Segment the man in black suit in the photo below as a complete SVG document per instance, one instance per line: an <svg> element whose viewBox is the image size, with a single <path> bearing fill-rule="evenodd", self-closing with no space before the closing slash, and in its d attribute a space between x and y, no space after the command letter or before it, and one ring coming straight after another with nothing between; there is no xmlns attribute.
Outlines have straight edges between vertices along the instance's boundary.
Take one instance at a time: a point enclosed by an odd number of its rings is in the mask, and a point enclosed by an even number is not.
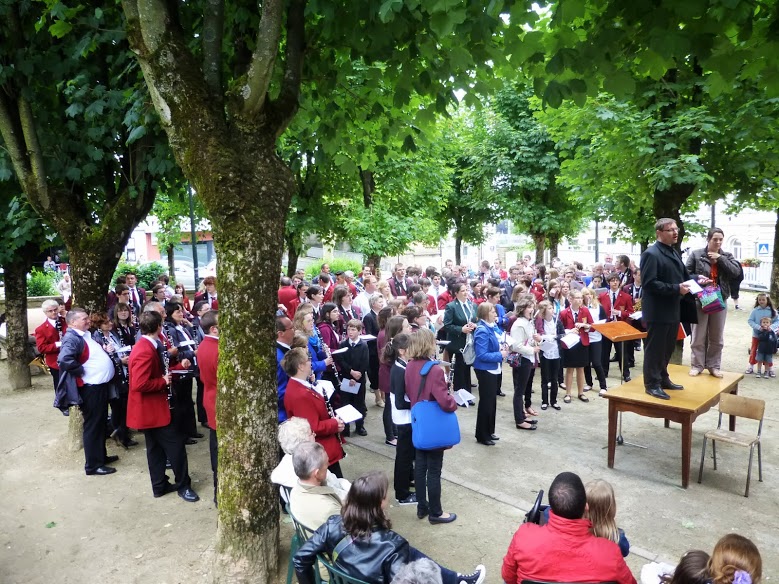
<svg viewBox="0 0 779 584"><path fill-rule="evenodd" d="M374 391L377 406L384 407L384 401L379 386L379 358L377 344L377 339L372 339L367 341L369 356L369 364L367 373L371 386L371 390ZM369 298L370 311L363 316L364 334L377 337L379 332L378 317L378 312L385 306L385 298L379 293L375 293Z"/></svg>
<svg viewBox="0 0 779 584"><path fill-rule="evenodd" d="M662 218L656 221L656 233L657 241L642 254L640 264L643 285L642 304L642 315L647 327L647 335L643 368L645 389L648 394L660 399L671 399L664 390L682 390L683 386L672 382L669 377L667 366L673 352L678 332L681 316L681 305L689 301L689 287L683 283L691 278L679 253L673 246L677 242L679 230L674 219Z"/></svg>

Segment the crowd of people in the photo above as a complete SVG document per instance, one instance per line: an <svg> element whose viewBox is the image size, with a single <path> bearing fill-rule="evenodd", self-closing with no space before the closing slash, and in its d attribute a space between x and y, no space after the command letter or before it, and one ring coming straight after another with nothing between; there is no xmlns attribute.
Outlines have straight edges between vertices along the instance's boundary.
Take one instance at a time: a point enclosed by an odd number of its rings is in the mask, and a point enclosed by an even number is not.
<svg viewBox="0 0 779 584"><path fill-rule="evenodd" d="M584 272L582 265L533 265L528 258L504 269L499 260L482 262L477 271L447 261L441 269L395 266L388 279L380 279L373 266L366 264L357 278L351 271L332 273L326 263L311 282L301 272L279 280L276 336L279 438L283 456L271 479L282 487L294 517L315 534L294 558L300 582L312 581L317 554L328 554L341 569L370 582L413 581L415 570L439 573L442 582L484 582L484 566L466 575L437 566L392 530L386 513L391 485L383 472L371 472L348 483L341 468L346 438L367 436L368 391L381 412L385 444L395 449L393 495L399 505L416 505L417 516L433 525L456 521L456 513L444 510L441 481L444 453L451 445L430 448L418 445L427 423L418 405L434 403L440 417L456 416L457 408L479 402L473 436L479 445L496 447L497 400L503 396L503 364L510 367L515 428L536 432L540 415L533 405L535 369L540 368L540 410L560 410L574 403L586 404L596 381L600 396L608 392L608 369L616 362L622 382L630 382L636 351L644 350L644 382L649 395L667 400L666 390L683 389L668 378L666 365L680 326L692 326L693 357L689 374L720 377L725 310L711 311L692 297L690 281L716 290L720 303L737 294L738 262L721 249L722 230L712 229L705 249L693 252L685 264L673 246L679 231L672 220L657 221L657 244L646 250L638 266L624 254ZM144 433L153 496L175 491L186 501L198 501L189 477L186 447L203 437L196 422L209 429L215 504L217 488L216 366L218 362L218 298L215 279L209 277L191 302L182 286L171 287L165 275L152 287L150 300L129 271L108 295L105 312L91 313L50 300L42 304L46 319L34 335L52 375L56 406L66 413L77 404L84 417L85 472L89 475L113 474L118 456L106 456L106 435L126 449L138 445L132 431ZM547 525L523 525L515 536L503 566L504 581L570 579L577 562L553 564L559 572L545 573L540 559L558 547L554 538L582 538L584 549L610 567L584 580L635 582L623 560L629 544L616 525L613 488L601 480L585 487L577 475L562 473L552 485ZM771 360L776 344L774 329L779 319L767 295L760 295L749 320L754 332L748 370L774 376ZM620 320L647 334L646 342L612 343L597 325ZM705 567L710 582L729 584L735 580L714 580L716 549ZM351 405L360 415L345 422L336 410ZM745 569L757 583L760 567Z"/></svg>

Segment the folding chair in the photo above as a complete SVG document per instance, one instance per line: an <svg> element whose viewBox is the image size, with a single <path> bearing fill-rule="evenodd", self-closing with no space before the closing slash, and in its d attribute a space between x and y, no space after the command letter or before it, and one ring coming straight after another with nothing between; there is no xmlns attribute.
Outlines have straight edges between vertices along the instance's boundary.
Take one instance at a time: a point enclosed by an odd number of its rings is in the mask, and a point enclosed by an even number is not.
<svg viewBox="0 0 779 584"><path fill-rule="evenodd" d="M706 432L704 435L698 483L702 482L707 440L711 438L714 467L717 471L716 441L721 441L750 449L748 471L744 496L748 498L751 475L754 446L757 446L759 475L759 481L762 482L762 467L761 446L760 442L765 406L764 400L729 394L723 394L720 399L719 408L719 417L717 429ZM723 415L728 415L756 420L760 421L756 436L740 432L734 432L722 427Z"/></svg>
<svg viewBox="0 0 779 584"><path fill-rule="evenodd" d="M319 562L325 567L330 576L329 584L368 584L367 582L350 576L346 574L336 567L323 556L319 555L318 558Z"/></svg>

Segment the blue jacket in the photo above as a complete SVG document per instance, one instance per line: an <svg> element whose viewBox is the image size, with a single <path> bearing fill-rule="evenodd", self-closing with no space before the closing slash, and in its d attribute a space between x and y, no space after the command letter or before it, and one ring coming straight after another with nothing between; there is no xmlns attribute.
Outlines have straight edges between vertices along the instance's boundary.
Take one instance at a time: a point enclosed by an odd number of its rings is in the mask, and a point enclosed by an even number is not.
<svg viewBox="0 0 779 584"><path fill-rule="evenodd" d="M480 320L474 332L474 339L475 359L473 365L473 369L484 370L494 370L503 360L503 356L500 352L500 345L495 333L495 329L489 324L482 320Z"/></svg>
<svg viewBox="0 0 779 584"><path fill-rule="evenodd" d="M281 362L289 348L284 347L277 342L276 345L277 371L277 375L278 413L278 422L281 423L287 420L287 414L284 405L284 398L289 377L288 376L281 366Z"/></svg>
<svg viewBox="0 0 779 584"><path fill-rule="evenodd" d="M497 319L495 323L501 331L505 331L507 327L509 319L506 316L506 309L500 304L495 305L497 315Z"/></svg>

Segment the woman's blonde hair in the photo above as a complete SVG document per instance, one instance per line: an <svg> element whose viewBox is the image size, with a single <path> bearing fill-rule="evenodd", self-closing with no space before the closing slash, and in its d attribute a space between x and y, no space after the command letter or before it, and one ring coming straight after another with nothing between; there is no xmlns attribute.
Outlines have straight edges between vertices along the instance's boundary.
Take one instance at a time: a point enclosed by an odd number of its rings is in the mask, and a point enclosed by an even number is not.
<svg viewBox="0 0 779 584"><path fill-rule="evenodd" d="M436 345L435 336L430 330L422 328L415 333L410 335L409 345L406 351L406 355L409 360L416 359L429 359L435 356L436 352Z"/></svg>
<svg viewBox="0 0 779 584"><path fill-rule="evenodd" d="M303 332L303 322L306 316L310 314L315 318L314 312L311 304L306 303L300 305L296 310L295 314L293 318L293 325L296 331Z"/></svg>
<svg viewBox="0 0 779 584"><path fill-rule="evenodd" d="M598 479L585 484L588 508L587 515L592 524L591 533L597 537L601 537L618 543L620 536L616 521L616 502L613 487L606 480Z"/></svg>
<svg viewBox="0 0 779 584"><path fill-rule="evenodd" d="M591 303L590 301L589 307L599 309L600 305L597 294L593 290L588 288L584 288L581 292L583 297L586 295L590 297ZM598 315L594 315L594 319L595 317Z"/></svg>
<svg viewBox="0 0 779 584"><path fill-rule="evenodd" d="M762 576L762 561L759 551L753 542L744 536L732 533L724 536L718 541L711 555L708 565L708 571L712 584L732 584L736 577L736 573L741 570L749 574L752 584L759 584Z"/></svg>
<svg viewBox="0 0 779 584"><path fill-rule="evenodd" d="M547 300L542 300L544 301L539 302L537 306L538 312L538 316L543 319L545 319L547 311L552 311L553 314L553 308L551 302Z"/></svg>
<svg viewBox="0 0 779 584"><path fill-rule="evenodd" d="M492 310L494 310L497 312L493 304L486 302L482 302L477 309L477 318L481 320L486 320Z"/></svg>

